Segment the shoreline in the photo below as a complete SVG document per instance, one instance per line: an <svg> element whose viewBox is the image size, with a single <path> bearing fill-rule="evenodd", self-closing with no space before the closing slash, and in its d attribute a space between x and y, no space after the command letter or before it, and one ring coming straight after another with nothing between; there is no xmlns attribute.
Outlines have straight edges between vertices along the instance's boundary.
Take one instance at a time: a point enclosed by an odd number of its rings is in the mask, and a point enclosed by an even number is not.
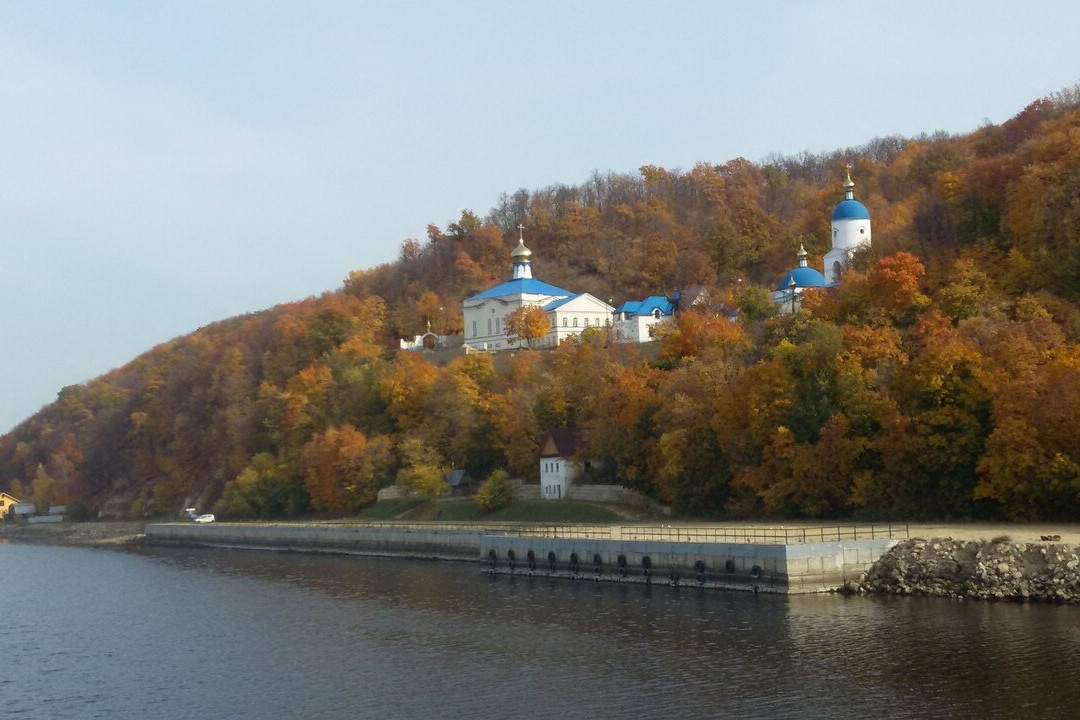
<svg viewBox="0 0 1080 720"><path fill-rule="evenodd" d="M138 544L144 538L145 522L139 521L104 521L100 522L68 522L53 524L30 525L5 522L0 524L0 542L16 542L83 547L112 546Z"/></svg>
<svg viewBox="0 0 1080 720"><path fill-rule="evenodd" d="M902 595L1025 602L1080 603L1080 525L1064 524L945 523L908 525L908 538L898 540L857 579L850 579L832 591L852 595ZM138 520L30 525L0 523L0 543L7 542L80 547L113 547L146 544L146 523ZM410 552L406 546L393 541L379 551L352 548L344 554L438 559L440 552ZM299 535L306 530L346 525L353 523L279 522L250 524L295 529ZM343 552L297 542L295 548L286 543L257 549L277 552ZM722 527L763 528L798 528L802 524L729 523ZM695 523L683 527L721 527L716 524ZM437 532L440 525L432 522L430 528ZM456 555L454 560L470 560ZM183 541L171 544L186 545Z"/></svg>

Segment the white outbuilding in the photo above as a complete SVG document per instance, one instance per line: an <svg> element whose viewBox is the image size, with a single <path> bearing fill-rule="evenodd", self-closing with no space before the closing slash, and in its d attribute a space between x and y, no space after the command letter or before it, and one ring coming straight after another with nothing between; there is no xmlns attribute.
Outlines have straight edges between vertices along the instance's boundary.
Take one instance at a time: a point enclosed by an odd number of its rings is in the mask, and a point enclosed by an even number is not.
<svg viewBox="0 0 1080 720"><path fill-rule="evenodd" d="M575 428L558 427L550 430L540 449L540 491L542 500L555 500L567 498L572 484L577 475L577 465L574 459L581 442L580 434Z"/></svg>

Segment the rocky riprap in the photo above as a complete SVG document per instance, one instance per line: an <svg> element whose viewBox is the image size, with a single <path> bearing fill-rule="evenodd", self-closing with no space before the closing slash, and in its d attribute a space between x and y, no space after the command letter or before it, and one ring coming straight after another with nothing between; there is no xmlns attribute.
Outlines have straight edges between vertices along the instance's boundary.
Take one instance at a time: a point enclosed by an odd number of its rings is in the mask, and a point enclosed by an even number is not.
<svg viewBox="0 0 1080 720"><path fill-rule="evenodd" d="M1005 538L988 541L965 541L917 538L900 542L888 551L858 580L847 583L843 590L850 593L877 593L965 598L1071 602L1080 602L1080 558L1077 547L1054 543L1014 543Z"/></svg>

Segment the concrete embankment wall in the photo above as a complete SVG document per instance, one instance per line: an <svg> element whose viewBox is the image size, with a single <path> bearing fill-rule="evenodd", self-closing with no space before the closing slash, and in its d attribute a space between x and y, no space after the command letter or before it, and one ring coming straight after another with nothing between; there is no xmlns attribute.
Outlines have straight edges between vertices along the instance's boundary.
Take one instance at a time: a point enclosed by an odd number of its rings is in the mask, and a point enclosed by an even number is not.
<svg viewBox="0 0 1080 720"><path fill-rule="evenodd" d="M171 523L146 525L146 539L149 543L302 551L315 551L420 558L437 558L481 562L486 572L534 574L579 580L588 579L615 582L660 583L787 594L832 591L861 576L894 541L868 540L791 544L761 543L685 542L532 536L507 532L487 533L480 529L406 528L390 526L284 525L233 523Z"/></svg>
<svg viewBox="0 0 1080 720"><path fill-rule="evenodd" d="M579 579L591 578L603 581L677 584L787 594L832 591L859 576L889 547L890 540L866 540L799 544L709 543L522 537L507 535L486 535L481 538L480 552L486 569L490 572L546 575Z"/></svg>
<svg viewBox="0 0 1080 720"><path fill-rule="evenodd" d="M986 599L1036 600L1062 602L1080 602L1080 554L1077 547L1053 542L1039 543L1014 543L1006 539L986 541L965 541L917 538L901 542L880 557L863 576L845 586L851 592Z"/></svg>
<svg viewBox="0 0 1080 720"><path fill-rule="evenodd" d="M238 523L197 524L193 523L148 524L145 532L148 543L240 547L264 549L331 552L476 561L479 557L480 532L473 530L459 530L342 526L320 525L273 525Z"/></svg>

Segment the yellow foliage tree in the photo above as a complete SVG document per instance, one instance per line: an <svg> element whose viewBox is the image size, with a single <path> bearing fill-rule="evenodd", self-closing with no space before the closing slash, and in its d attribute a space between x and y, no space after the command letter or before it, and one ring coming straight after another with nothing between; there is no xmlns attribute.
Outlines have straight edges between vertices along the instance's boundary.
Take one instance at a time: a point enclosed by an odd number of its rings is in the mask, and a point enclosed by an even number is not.
<svg viewBox="0 0 1080 720"><path fill-rule="evenodd" d="M508 315L506 322L506 334L511 338L515 337L526 342L528 347L533 347L535 342L546 335L550 327L550 322L545 311L540 306L524 305Z"/></svg>

